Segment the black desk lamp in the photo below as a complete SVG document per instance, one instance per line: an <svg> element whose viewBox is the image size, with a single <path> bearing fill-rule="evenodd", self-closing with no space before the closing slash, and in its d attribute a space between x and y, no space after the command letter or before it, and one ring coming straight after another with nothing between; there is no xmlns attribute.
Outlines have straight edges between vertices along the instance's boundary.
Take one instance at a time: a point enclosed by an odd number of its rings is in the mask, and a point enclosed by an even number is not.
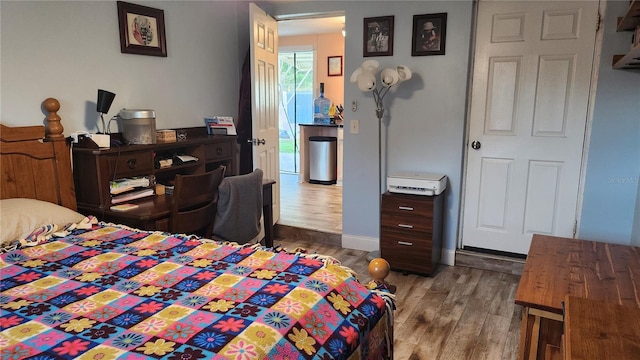
<svg viewBox="0 0 640 360"><path fill-rule="evenodd" d="M104 113L108 113L110 107L113 101L115 94L106 90L98 89L97 102L97 110L100 114L104 134L108 133L105 123L104 117Z"/></svg>

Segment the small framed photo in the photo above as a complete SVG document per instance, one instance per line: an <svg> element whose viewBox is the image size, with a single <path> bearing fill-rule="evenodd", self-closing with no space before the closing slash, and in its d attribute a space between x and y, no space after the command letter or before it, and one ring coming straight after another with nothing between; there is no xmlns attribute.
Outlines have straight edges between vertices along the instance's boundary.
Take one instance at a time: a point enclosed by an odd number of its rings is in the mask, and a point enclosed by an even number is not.
<svg viewBox="0 0 640 360"><path fill-rule="evenodd" d="M412 56L445 55L446 31L447 13L438 13L436 14L430 14L414 15L413 20L412 45Z"/></svg>
<svg viewBox="0 0 640 360"><path fill-rule="evenodd" d="M382 56L393 56L393 46L394 16L385 16L381 17L364 18L363 41L363 57Z"/></svg>
<svg viewBox="0 0 640 360"><path fill-rule="evenodd" d="M120 37L121 53L125 53L163 57L167 57L164 15L164 10L118 1L117 3Z"/></svg>
<svg viewBox="0 0 640 360"><path fill-rule="evenodd" d="M342 76L342 56L329 56L328 59L328 76Z"/></svg>

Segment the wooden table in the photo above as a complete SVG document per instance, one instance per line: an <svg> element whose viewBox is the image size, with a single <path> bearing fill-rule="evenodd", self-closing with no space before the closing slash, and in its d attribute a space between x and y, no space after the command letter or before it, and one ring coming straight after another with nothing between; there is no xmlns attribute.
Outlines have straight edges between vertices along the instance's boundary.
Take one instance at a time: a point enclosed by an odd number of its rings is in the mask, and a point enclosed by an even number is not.
<svg viewBox="0 0 640 360"><path fill-rule="evenodd" d="M640 308L640 248L630 246L541 235L534 235L515 297L515 303L523 306L524 310L521 331L519 359L542 359L548 344L554 346L560 346L563 329L563 301L567 295Z"/></svg>
<svg viewBox="0 0 640 360"><path fill-rule="evenodd" d="M611 303L570 296L566 297L565 304L565 360L636 360L640 358L640 307L632 306L623 306Z"/></svg>

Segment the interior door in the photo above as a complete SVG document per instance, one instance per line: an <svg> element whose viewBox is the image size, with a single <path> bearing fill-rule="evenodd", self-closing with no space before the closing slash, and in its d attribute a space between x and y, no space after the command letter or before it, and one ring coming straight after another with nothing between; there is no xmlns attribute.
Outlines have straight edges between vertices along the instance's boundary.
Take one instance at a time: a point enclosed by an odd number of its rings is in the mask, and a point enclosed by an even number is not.
<svg viewBox="0 0 640 360"><path fill-rule="evenodd" d="M579 188L584 137L587 116L598 7L598 1L481 1L479 3L471 101L462 242L463 247L474 247L523 254L527 254L533 233L573 237Z"/></svg>
<svg viewBox="0 0 640 360"><path fill-rule="evenodd" d="M277 180L273 187L273 218L274 224L279 220L280 214L279 150L278 97L278 52L277 21L256 5L251 2L250 7L250 21L251 25L250 38L251 76L253 149L252 154L254 168L259 168L263 170L265 178Z"/></svg>

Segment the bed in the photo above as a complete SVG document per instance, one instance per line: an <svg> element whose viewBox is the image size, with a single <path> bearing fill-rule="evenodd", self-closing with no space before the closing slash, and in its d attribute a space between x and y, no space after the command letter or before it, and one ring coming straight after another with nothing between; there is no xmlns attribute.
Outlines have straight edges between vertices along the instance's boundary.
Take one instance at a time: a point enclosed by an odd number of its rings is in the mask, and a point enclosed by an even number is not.
<svg viewBox="0 0 640 360"><path fill-rule="evenodd" d="M367 284L360 283L353 272L331 257L284 249L215 241L194 236L147 231L99 221L94 217L76 213L69 149L57 111L60 103L50 97L42 103L47 113L45 126L13 127L1 126L0 196L2 200L3 244L0 254L0 352L3 359L290 359L391 359L393 355L393 297L383 279L389 268L377 264L372 274L375 280Z"/></svg>

